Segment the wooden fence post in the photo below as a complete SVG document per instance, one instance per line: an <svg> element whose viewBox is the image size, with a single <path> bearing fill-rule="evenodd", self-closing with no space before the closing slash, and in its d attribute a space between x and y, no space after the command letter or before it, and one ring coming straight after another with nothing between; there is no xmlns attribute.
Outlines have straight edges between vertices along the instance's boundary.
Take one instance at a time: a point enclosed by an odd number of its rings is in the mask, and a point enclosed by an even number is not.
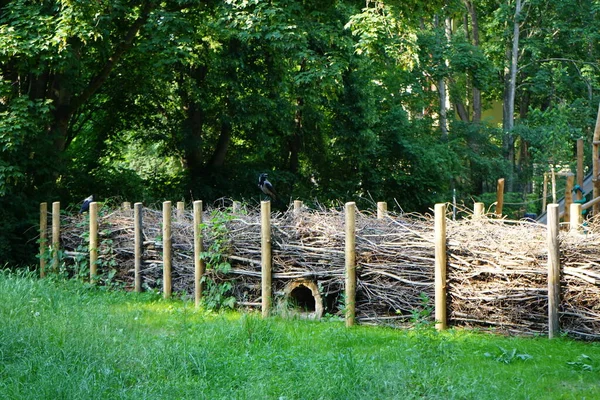
<svg viewBox="0 0 600 400"><path fill-rule="evenodd" d="M183 220L185 209L185 202L181 201L177 202L177 220L181 222Z"/></svg>
<svg viewBox="0 0 600 400"><path fill-rule="evenodd" d="M201 253L203 252L202 221L202 213L203 205L202 201L198 200L193 202L194 224L194 283L195 307L198 308L202 297L202 288L203 290L202 278L204 274L205 268L204 262L201 257Z"/></svg>
<svg viewBox="0 0 600 400"><path fill-rule="evenodd" d="M556 174L553 166L551 173L551 179L552 199L552 203L555 204L557 203L556 178Z"/></svg>
<svg viewBox="0 0 600 400"><path fill-rule="evenodd" d="M575 233L579 232L582 224L582 204L578 203L572 203L570 207L570 232Z"/></svg>
<svg viewBox="0 0 600 400"><path fill-rule="evenodd" d="M548 173L546 172L544 172L543 181L543 193L542 198L543 196L542 203L542 210L546 209L547 203L547 198L548 194L547 193L548 177Z"/></svg>
<svg viewBox="0 0 600 400"><path fill-rule="evenodd" d="M387 215L387 203L385 202L378 202L377 205L377 219L384 219Z"/></svg>
<svg viewBox="0 0 600 400"><path fill-rule="evenodd" d="M47 242L47 238L48 234L47 229L48 210L46 201L45 202L40 203L40 238L39 245L40 267L40 276L41 278L45 277Z"/></svg>
<svg viewBox="0 0 600 400"><path fill-rule="evenodd" d="M232 213L235 214L239 213L241 210L241 202L237 201L233 201L232 208Z"/></svg>
<svg viewBox="0 0 600 400"><path fill-rule="evenodd" d="M300 215L302 211L303 203L301 200L294 200L293 207L293 212L295 216L296 216Z"/></svg>
<svg viewBox="0 0 600 400"><path fill-rule="evenodd" d="M357 285L356 272L356 241L355 232L356 206L354 202L349 202L345 204L345 270L346 274L345 279L345 305L346 309L345 318L345 323L346 327L350 327L354 325L356 312L356 289Z"/></svg>
<svg viewBox="0 0 600 400"><path fill-rule="evenodd" d="M558 204L550 204L547 208L547 235L548 257L548 334L550 339L554 338L559 332L559 318L558 309L560 302L560 264L559 233L559 208Z"/></svg>
<svg viewBox="0 0 600 400"><path fill-rule="evenodd" d="M59 264L60 233L60 202L53 202L52 207L52 254L53 262L52 264L53 272L58 272Z"/></svg>
<svg viewBox="0 0 600 400"><path fill-rule="evenodd" d="M98 202L93 202L89 204L89 236L90 276L90 283L95 284L97 275L98 249Z"/></svg>
<svg viewBox="0 0 600 400"><path fill-rule="evenodd" d="M572 193L574 185L574 178L575 178L573 174L569 174L567 177L565 191L564 215L564 222L570 222L570 207L573 202L573 193Z"/></svg>
<svg viewBox="0 0 600 400"><path fill-rule="evenodd" d="M483 217L485 213L485 207L484 203L480 202L475 202L474 205L474 209L473 220L481 220Z"/></svg>
<svg viewBox="0 0 600 400"><path fill-rule="evenodd" d="M171 244L171 201L165 201L163 204L163 293L165 300L171 297L172 290L171 275L171 263L172 259Z"/></svg>
<svg viewBox="0 0 600 400"><path fill-rule="evenodd" d="M577 184L583 189L583 185L584 171L583 167L584 159L584 142L582 138L578 138L577 141L577 161L576 180ZM577 195L576 199L581 200L583 195L581 191L577 191Z"/></svg>
<svg viewBox="0 0 600 400"><path fill-rule="evenodd" d="M138 293L142 291L141 272L141 268L143 249L143 204L137 201L134 205L134 290Z"/></svg>
<svg viewBox="0 0 600 400"><path fill-rule="evenodd" d="M265 318L269 316L271 307L272 298L272 270L271 237L271 224L270 219L271 209L271 205L270 201L261 201L261 288L262 310L262 317Z"/></svg>
<svg viewBox="0 0 600 400"><path fill-rule="evenodd" d="M131 203L126 201L122 203L122 209L125 211L130 211L131 209Z"/></svg>
<svg viewBox="0 0 600 400"><path fill-rule="evenodd" d="M496 215L501 218L503 213L504 191L504 186L505 180L504 178L500 178L497 182L497 200L496 211Z"/></svg>
<svg viewBox="0 0 600 400"><path fill-rule="evenodd" d="M454 221L456 220L457 210L457 203L456 192L456 188L453 188L453 199L452 216L452 220Z"/></svg>
<svg viewBox="0 0 600 400"><path fill-rule="evenodd" d="M600 103L597 115L593 137L592 146L592 159L593 165L592 170L593 192L593 199L600 197ZM600 204L596 203L593 206L593 215L598 215L600 212Z"/></svg>
<svg viewBox="0 0 600 400"><path fill-rule="evenodd" d="M444 330L447 326L447 303L446 280L446 208L446 204L435 204L435 225L434 229L435 243L435 326L437 330Z"/></svg>

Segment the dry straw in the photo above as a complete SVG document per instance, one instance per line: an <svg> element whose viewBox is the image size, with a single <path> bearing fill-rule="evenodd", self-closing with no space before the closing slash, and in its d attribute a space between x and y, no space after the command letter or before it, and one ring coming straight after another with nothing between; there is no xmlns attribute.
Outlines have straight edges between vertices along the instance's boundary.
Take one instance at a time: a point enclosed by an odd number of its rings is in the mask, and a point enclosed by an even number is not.
<svg viewBox="0 0 600 400"><path fill-rule="evenodd" d="M447 272L449 325L484 329L513 334L545 334L548 330L547 322L548 306L546 226L524 221L508 221L490 215L474 218L463 211L465 218L455 221L447 220ZM357 297L356 302L356 319L360 322L401 324L412 321L417 317L433 322L433 316L423 311L432 310L434 299L434 221L431 215L386 213L380 220L370 213L356 212ZM283 297L287 285L299 280L313 281L319 288L326 312L343 314L344 272L344 215L341 209L304 210L297 212L273 213L271 222L273 261L273 296ZM561 283L560 327L562 332L585 339L600 339L600 230L596 222L589 220L586 234L560 233ZM240 305L259 306L261 285L261 218L259 208L238 212L228 221L223 250L232 267L228 274L216 273L207 265L206 275L219 281L230 281L233 285L232 293ZM117 270L116 278L130 288L134 287L134 231L133 210L102 211L100 218L99 275L106 264ZM174 292L194 293L194 243L192 211L187 211L172 221L172 283ZM162 277L162 212L154 209L143 208L143 256L141 272L142 287L159 289ZM67 256L74 256L87 246L85 216L62 216L61 245ZM205 250L211 246L212 209L203 213Z"/></svg>

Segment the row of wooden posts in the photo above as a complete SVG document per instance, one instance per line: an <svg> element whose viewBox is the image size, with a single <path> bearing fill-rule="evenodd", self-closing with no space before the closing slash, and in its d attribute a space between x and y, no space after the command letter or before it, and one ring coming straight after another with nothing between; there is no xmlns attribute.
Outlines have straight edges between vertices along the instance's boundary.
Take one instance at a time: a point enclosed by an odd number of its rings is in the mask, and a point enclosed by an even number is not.
<svg viewBox="0 0 600 400"><path fill-rule="evenodd" d="M435 281L435 325L438 330L447 329L446 240L447 204L436 204L434 209ZM559 209L557 204L550 204L547 208L548 280L548 325L550 339L558 334L558 316L560 271L558 234L559 230ZM356 238L355 229L356 207L355 202L347 202L345 206L345 320L347 327L354 325L356 317ZM261 201L261 305L263 318L270 315L272 304L271 219L271 202ZM46 253L50 248L53 269L58 271L59 261L60 231L60 202L53 202L52 207L52 240L49 248L47 237L47 203L40 203L40 275L44 278L46 271ZM194 236L194 291L195 305L199 306L202 296L202 277L206 268L200 256L203 251L202 229L202 201L193 201ZM163 296L167 298L171 297L171 219L172 203L167 201L163 203ZM94 283L97 278L98 250L98 203L92 202L89 209L89 242L90 282ZM142 203L135 203L133 208L134 212L134 246L135 250L134 279L134 291L141 292L142 234ZM484 203L475 203L473 218L480 219L484 217ZM380 201L377 205L377 217L381 219L387 216L387 204ZM572 215L581 215L581 204L572 204ZM294 201L294 213L300 213L302 209L302 201ZM570 225L573 230L579 229L582 221L573 219ZM183 217L184 203L180 201L177 206L178 215ZM124 207L130 209L130 203L124 203Z"/></svg>

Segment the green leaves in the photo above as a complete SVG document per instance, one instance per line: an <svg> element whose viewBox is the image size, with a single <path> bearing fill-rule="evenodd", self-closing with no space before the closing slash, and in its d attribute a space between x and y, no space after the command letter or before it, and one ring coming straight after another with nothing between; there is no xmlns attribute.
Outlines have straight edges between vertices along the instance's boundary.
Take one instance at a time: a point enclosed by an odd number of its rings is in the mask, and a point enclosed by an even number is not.
<svg viewBox="0 0 600 400"><path fill-rule="evenodd" d="M502 347L498 346L499 351L493 354L488 352L487 351L484 355L493 359L498 362L506 364L510 364L517 361L525 361L533 359L533 356L525 353L518 353L516 348L511 349L513 350L508 350Z"/></svg>
<svg viewBox="0 0 600 400"><path fill-rule="evenodd" d="M234 286L229 282L219 282L213 277L228 273L231 269L231 265L226 257L229 251L229 242L227 236L228 231L227 222L234 218L231 214L216 209L211 215L209 222L202 223L200 227L203 233L205 243L208 245L206 250L200 254L200 257L205 263L208 274L202 277L202 281L205 285L203 300L208 309L233 308L236 301L235 297L230 293Z"/></svg>
<svg viewBox="0 0 600 400"><path fill-rule="evenodd" d="M598 370L598 363L589 356L585 354L581 354L576 361L566 363L574 370L579 371L583 371L592 372Z"/></svg>
<svg viewBox="0 0 600 400"><path fill-rule="evenodd" d="M45 138L39 138L39 133L44 131L44 126L50 118L50 102L46 100L31 100L26 96L19 96L5 106L0 105L0 195L5 196L16 186L22 184L26 176L26 171L44 161L39 159L46 153L47 142Z"/></svg>

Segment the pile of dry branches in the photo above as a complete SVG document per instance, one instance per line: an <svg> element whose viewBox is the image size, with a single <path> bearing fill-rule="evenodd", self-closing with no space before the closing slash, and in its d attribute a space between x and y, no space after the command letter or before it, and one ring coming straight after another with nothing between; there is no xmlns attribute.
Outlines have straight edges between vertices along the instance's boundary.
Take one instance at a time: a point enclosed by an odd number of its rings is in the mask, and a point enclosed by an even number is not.
<svg viewBox="0 0 600 400"><path fill-rule="evenodd" d="M493 329L497 331L518 334L538 334L547 332L547 254L545 225L485 218L476 221L469 217L458 221L448 220L448 313L451 325ZM380 220L369 214L358 213L356 221L357 291L357 316L360 321L404 322L412 318L434 319L428 313L433 307L434 285L434 233L432 217L412 214L392 215ZM326 312L335 313L342 309L344 285L344 211L323 209L273 214L271 221L274 295L281 298L286 284L299 279L314 280L321 292ZM600 339L600 304L596 304L600 293L599 235L591 225L587 235L561 234L561 263L563 270L561 282L561 329L569 334L592 339ZM203 217L204 247L208 252L216 243L232 267L227 274L217 273L208 266L207 275L214 280L231 282L233 295L240 305L260 305L260 210L249 210L233 215L210 209ZM129 287L133 287L133 210L112 210L102 212L100 219L100 274L116 268L116 278ZM173 291L192 293L194 267L192 214L187 212L180 218L173 217L172 234L173 257L172 275ZM144 242L142 280L145 288L160 288L162 276L162 211L143 208L143 238ZM87 223L84 216L65 216L62 221L61 244L67 256L82 259L87 249ZM211 232L216 231L214 224L225 224L225 237L216 238Z"/></svg>
<svg viewBox="0 0 600 400"><path fill-rule="evenodd" d="M547 330L547 268L546 229L544 225L528 223L514 223L486 218L479 221L463 220L448 224L448 277L449 317L453 324L471 327L495 327L503 331L519 333L539 333Z"/></svg>

